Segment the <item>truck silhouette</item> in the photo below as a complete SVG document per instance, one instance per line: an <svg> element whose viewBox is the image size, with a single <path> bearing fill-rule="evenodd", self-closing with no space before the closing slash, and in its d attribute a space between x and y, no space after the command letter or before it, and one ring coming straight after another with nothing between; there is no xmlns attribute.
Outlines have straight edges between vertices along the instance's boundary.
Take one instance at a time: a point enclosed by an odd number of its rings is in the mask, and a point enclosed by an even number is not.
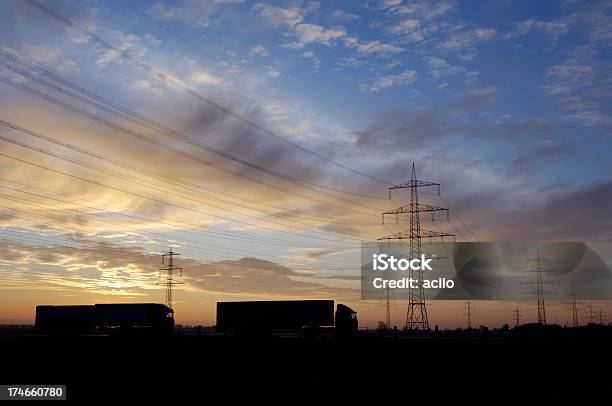
<svg viewBox="0 0 612 406"><path fill-rule="evenodd" d="M52 306L45 305L36 307L35 331L39 334L62 335L110 334L148 334L159 335L172 334L174 330L173 310L163 304L149 303L137 303L135 304L104 304L86 305Z"/></svg>
<svg viewBox="0 0 612 406"><path fill-rule="evenodd" d="M342 304L338 304L334 319L334 300L298 300L296 301L261 301L217 302L217 318L216 327L218 332L237 334L271 334L279 331L316 335L321 329L334 331L336 335L352 335L357 331L358 323L355 311Z"/></svg>

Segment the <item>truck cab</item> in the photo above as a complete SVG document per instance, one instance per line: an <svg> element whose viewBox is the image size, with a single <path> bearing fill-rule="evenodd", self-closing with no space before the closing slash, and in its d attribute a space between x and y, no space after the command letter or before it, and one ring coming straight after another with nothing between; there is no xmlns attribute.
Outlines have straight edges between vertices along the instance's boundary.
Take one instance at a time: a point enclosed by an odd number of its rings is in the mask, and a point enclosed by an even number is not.
<svg viewBox="0 0 612 406"><path fill-rule="evenodd" d="M342 336L354 335L357 331L358 327L358 323L357 314L354 310L347 306L342 304L338 304L335 315L335 326L337 335Z"/></svg>

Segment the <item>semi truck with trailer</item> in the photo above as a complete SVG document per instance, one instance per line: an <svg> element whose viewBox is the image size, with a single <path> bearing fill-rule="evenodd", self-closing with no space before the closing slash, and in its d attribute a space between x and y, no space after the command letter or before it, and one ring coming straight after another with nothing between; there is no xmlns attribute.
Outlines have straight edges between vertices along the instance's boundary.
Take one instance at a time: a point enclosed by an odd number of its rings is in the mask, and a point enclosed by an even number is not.
<svg viewBox="0 0 612 406"><path fill-rule="evenodd" d="M173 310L163 304L149 303L135 303L131 304L97 304L93 305L49 306L36 306L35 330L37 334L52 335L128 334L141 335L163 335L172 334L174 330Z"/></svg>
<svg viewBox="0 0 612 406"><path fill-rule="evenodd" d="M218 332L242 335L256 335L271 334L278 332L284 332L301 333L307 335L316 335L322 331L333 331L334 335L343 336L356 334L358 323L356 312L342 304L338 304L334 316L334 300L296 300L294 301L252 301L230 302L217 302L217 308L216 327Z"/></svg>

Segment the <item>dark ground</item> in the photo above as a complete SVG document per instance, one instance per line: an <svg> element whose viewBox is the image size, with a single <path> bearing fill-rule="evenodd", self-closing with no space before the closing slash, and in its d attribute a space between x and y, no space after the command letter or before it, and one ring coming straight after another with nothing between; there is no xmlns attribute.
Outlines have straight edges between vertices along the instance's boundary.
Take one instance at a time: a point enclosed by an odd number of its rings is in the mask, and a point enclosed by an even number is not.
<svg viewBox="0 0 612 406"><path fill-rule="evenodd" d="M220 336L126 337L88 336L90 337L0 336L2 355L1 384L67 384L68 400L105 402L123 399L171 400L181 405L195 398L198 402L233 403L243 398L254 403L256 399L301 404L325 399L325 403L362 403L371 398L387 404L392 398L408 400L416 396L436 405L446 398L451 400L468 399L471 403L500 404L533 404L540 398L543 404L559 404L575 398L585 405L586 396L601 393L607 401L598 404L609 404L610 358L612 341L606 337L570 338L414 337L410 338L354 337L346 339L328 338L311 339L297 338L252 339Z"/></svg>

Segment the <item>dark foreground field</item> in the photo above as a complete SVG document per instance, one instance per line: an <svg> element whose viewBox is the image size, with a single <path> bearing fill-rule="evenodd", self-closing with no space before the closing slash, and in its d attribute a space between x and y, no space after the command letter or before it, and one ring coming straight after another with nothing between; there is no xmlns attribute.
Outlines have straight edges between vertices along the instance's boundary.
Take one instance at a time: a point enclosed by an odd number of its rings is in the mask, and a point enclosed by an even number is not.
<svg viewBox="0 0 612 406"><path fill-rule="evenodd" d="M60 337L15 336L0 338L2 353L1 384L67 384L68 400L75 400L162 399L180 400L221 398L224 403L244 398L284 399L281 391L290 391L289 404L298 403L313 398L359 399L363 396L380 396L384 399L397 396L428 397L433 405L443 397L487 400L486 404L532 404L532 402L515 402L518 395L539 388L529 399L545 396L548 401L559 398L567 400L575 396L583 397L606 388L598 385L598 379L609 376L611 341L607 338L521 338L417 337L409 338L355 337L347 339L323 338L318 339L290 338L253 339L217 336L129 337ZM588 391L581 390L583 383Z"/></svg>

